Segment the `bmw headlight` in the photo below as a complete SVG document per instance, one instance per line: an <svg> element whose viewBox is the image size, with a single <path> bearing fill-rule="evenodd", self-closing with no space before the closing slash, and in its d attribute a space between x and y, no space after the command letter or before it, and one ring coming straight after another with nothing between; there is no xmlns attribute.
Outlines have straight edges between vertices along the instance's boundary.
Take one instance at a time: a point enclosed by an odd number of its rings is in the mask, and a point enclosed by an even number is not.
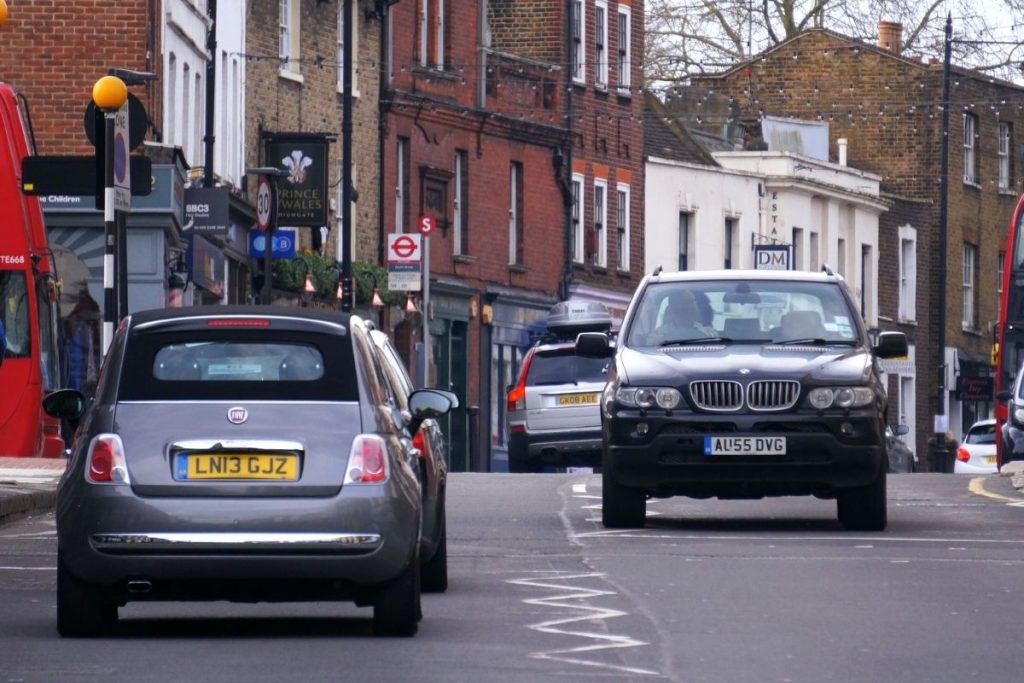
<svg viewBox="0 0 1024 683"><path fill-rule="evenodd" d="M819 410L823 410L834 407L842 409L855 408L870 405L874 400L874 392L868 387L818 387L809 392L807 401L811 407Z"/></svg>
<svg viewBox="0 0 1024 683"><path fill-rule="evenodd" d="M620 387L616 392L616 401L624 406L645 409L657 407L666 410L671 410L677 407L681 401L681 395L679 391L673 388L661 387Z"/></svg>

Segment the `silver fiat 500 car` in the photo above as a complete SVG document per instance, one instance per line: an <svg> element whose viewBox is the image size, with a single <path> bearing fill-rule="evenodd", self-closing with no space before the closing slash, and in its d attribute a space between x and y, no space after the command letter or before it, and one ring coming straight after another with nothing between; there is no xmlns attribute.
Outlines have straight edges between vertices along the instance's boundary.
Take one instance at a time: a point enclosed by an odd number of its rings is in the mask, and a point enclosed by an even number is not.
<svg viewBox="0 0 1024 683"><path fill-rule="evenodd" d="M356 316L289 308L220 306L140 312L123 320L111 344L94 399L87 405L80 393L68 389L49 396L44 405L50 414L80 423L57 499L58 562L57 627L63 636L90 636L116 621L118 607L135 600L207 600L268 601L343 600L373 607L373 628L380 635L414 635L420 616L420 543L423 508L417 450L411 441L422 420L442 415L451 407L448 396L427 390L412 393L403 412L387 393L385 376L365 322Z"/></svg>

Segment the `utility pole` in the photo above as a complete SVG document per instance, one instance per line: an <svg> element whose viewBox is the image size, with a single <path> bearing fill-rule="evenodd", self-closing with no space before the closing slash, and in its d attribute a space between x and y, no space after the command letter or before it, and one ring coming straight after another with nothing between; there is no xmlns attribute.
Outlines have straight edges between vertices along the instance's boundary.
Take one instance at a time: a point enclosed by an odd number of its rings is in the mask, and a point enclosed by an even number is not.
<svg viewBox="0 0 1024 683"><path fill-rule="evenodd" d="M945 28L941 134L940 181L939 185L940 203L938 234L939 259L938 270L938 295L937 316L938 320L937 349L939 356L937 384L937 404L934 422L934 445L932 455L933 470L939 472L949 471L949 454L947 450L945 436L949 428L945 407L946 397L946 364L945 360L946 328L947 225L948 221L949 123L950 97L949 93L951 60L952 25L951 14L947 14Z"/></svg>
<svg viewBox="0 0 1024 683"><path fill-rule="evenodd" d="M341 171L342 193L342 231L338 237L342 242L341 279L341 311L350 313L354 307L354 296L352 276L351 214L352 192L352 137L353 133L352 118L353 101L352 88L353 55L352 51L353 29L352 25L353 13L353 0L344 0L343 7L344 16L343 25L343 106L342 137L342 166Z"/></svg>
<svg viewBox="0 0 1024 683"><path fill-rule="evenodd" d="M204 164L203 181L203 186L207 188L213 187L214 177L213 167L215 138L214 131L215 127L214 114L215 108L216 60L217 0L208 0L207 13L209 24L207 34L207 46L205 104Z"/></svg>

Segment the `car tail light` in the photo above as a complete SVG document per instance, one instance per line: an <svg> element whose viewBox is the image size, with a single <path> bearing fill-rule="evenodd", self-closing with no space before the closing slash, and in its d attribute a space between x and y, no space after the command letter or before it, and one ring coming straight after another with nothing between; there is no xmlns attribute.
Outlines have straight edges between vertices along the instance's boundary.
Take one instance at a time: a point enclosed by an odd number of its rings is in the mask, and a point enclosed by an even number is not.
<svg viewBox="0 0 1024 683"><path fill-rule="evenodd" d="M960 446L957 451L956 457L959 461L967 463L970 459L970 454L968 450L964 447Z"/></svg>
<svg viewBox="0 0 1024 683"><path fill-rule="evenodd" d="M525 356L517 384L508 392L507 399L507 411L510 412L525 410L526 384L526 380L534 355L534 351L532 348Z"/></svg>
<svg viewBox="0 0 1024 683"><path fill-rule="evenodd" d="M413 445L420 452L420 459L426 459L426 444L422 428L415 433L412 441Z"/></svg>
<svg viewBox="0 0 1024 683"><path fill-rule="evenodd" d="M377 436L364 434L355 437L350 455L344 484L372 484L381 483L387 480L389 472L387 448L383 439Z"/></svg>
<svg viewBox="0 0 1024 683"><path fill-rule="evenodd" d="M122 442L119 436L115 434L100 434L93 438L88 448L86 479L94 483L125 484L130 483Z"/></svg>

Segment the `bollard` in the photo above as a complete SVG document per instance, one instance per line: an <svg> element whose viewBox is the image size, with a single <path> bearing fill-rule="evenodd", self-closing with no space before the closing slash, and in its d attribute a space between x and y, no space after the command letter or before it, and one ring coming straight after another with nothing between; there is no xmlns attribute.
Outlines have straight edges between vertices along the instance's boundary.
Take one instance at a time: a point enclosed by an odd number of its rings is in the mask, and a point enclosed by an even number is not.
<svg viewBox="0 0 1024 683"><path fill-rule="evenodd" d="M486 472L490 469L483 460L479 440L480 431L479 426L479 416L480 410L479 406L472 405L466 407L469 424L468 426L469 456L469 471L476 472Z"/></svg>

